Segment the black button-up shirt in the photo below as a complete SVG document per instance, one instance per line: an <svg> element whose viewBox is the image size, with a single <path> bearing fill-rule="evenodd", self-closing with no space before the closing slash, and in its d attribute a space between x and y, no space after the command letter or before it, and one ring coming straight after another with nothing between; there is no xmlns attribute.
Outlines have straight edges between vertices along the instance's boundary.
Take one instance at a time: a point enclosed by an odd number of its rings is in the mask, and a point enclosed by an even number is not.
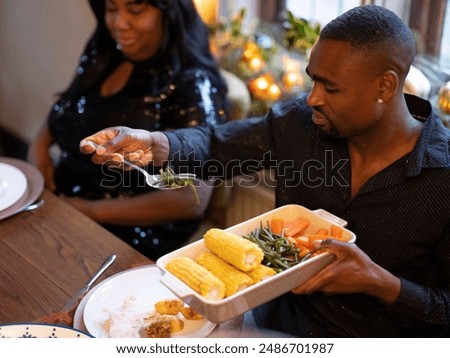
<svg viewBox="0 0 450 358"><path fill-rule="evenodd" d="M311 209L324 209L348 221L347 228L356 234L356 243L373 261L401 279L401 290L398 299L391 306L383 305L373 297L361 294L325 295L318 293L309 296L286 294L254 310L256 322L263 327L287 332L301 337L396 337L449 336L450 328L450 159L449 152L450 130L446 129L428 102L413 96L406 95L411 114L425 124L413 151L370 178L355 196L351 197L351 172L349 156L345 139L326 138L311 122L311 110L306 104L305 96L300 96L296 100L276 105L265 118L248 119L217 126L214 130L198 129L193 132L179 131L168 133L175 165L189 157L191 168L202 175L235 175L262 168L273 168L276 174L276 205L299 204Z"/></svg>

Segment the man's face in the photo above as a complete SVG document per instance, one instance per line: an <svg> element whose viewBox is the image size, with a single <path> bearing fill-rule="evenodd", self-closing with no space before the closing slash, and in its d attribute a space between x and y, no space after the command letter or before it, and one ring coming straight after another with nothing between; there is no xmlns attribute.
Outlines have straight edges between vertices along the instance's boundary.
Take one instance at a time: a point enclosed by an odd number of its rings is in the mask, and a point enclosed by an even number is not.
<svg viewBox="0 0 450 358"><path fill-rule="evenodd" d="M312 49L307 71L313 82L313 86L308 97L308 105L313 108L313 122L326 133L334 137L347 138L360 135L368 134L378 122L377 97L379 86L378 76L374 74L373 68L370 68L370 59L357 53L346 42L330 40L319 40Z"/></svg>

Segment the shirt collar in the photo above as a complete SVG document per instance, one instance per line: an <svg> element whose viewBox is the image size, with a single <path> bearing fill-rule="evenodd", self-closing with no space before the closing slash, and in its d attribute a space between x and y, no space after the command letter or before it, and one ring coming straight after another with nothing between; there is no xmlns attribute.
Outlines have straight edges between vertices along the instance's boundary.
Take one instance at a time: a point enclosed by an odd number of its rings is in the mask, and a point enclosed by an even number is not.
<svg viewBox="0 0 450 358"><path fill-rule="evenodd" d="M450 130L444 127L441 119L432 108L430 102L415 96L405 94L406 101L411 114L416 118L425 122L418 140L408 159L406 170L406 176L418 176L423 168L450 168L449 144L450 142Z"/></svg>

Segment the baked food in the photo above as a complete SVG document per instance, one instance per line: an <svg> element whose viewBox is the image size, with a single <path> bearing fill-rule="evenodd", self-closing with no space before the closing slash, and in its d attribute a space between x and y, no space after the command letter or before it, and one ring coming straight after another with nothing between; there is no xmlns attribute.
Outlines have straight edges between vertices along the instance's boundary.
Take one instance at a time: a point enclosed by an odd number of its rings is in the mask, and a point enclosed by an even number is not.
<svg viewBox="0 0 450 358"><path fill-rule="evenodd" d="M185 319L190 320L199 320L204 318L202 315L192 308L188 306L185 306L180 309L180 312Z"/></svg>
<svg viewBox="0 0 450 358"><path fill-rule="evenodd" d="M152 314L143 318L143 333L145 332L144 337L153 338L170 338L172 333L181 331L184 327L184 322L175 315L163 314Z"/></svg>
<svg viewBox="0 0 450 358"><path fill-rule="evenodd" d="M157 313L164 314L176 315L184 305L184 304L181 300L177 299L168 299L166 300L161 300L155 303L154 307Z"/></svg>

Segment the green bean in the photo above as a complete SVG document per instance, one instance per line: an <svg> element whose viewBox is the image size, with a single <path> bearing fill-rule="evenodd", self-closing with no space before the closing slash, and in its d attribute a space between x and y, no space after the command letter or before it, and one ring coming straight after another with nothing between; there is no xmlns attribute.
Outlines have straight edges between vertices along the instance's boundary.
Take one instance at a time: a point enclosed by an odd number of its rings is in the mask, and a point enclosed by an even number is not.
<svg viewBox="0 0 450 358"><path fill-rule="evenodd" d="M173 168L169 166L168 165L165 169L161 169L160 172L161 177L162 181L169 185L173 187L184 186L188 186L190 187L195 199L195 202L198 206L200 203L200 198L197 192L197 190L194 183L192 179L184 179L176 178L175 176L175 172Z"/></svg>
<svg viewBox="0 0 450 358"><path fill-rule="evenodd" d="M272 268L277 272L280 272L300 263L300 258L298 250L286 238L282 232L281 235L273 233L268 222L266 227L261 221L260 227L243 237L257 244L262 250L264 254L263 264Z"/></svg>

